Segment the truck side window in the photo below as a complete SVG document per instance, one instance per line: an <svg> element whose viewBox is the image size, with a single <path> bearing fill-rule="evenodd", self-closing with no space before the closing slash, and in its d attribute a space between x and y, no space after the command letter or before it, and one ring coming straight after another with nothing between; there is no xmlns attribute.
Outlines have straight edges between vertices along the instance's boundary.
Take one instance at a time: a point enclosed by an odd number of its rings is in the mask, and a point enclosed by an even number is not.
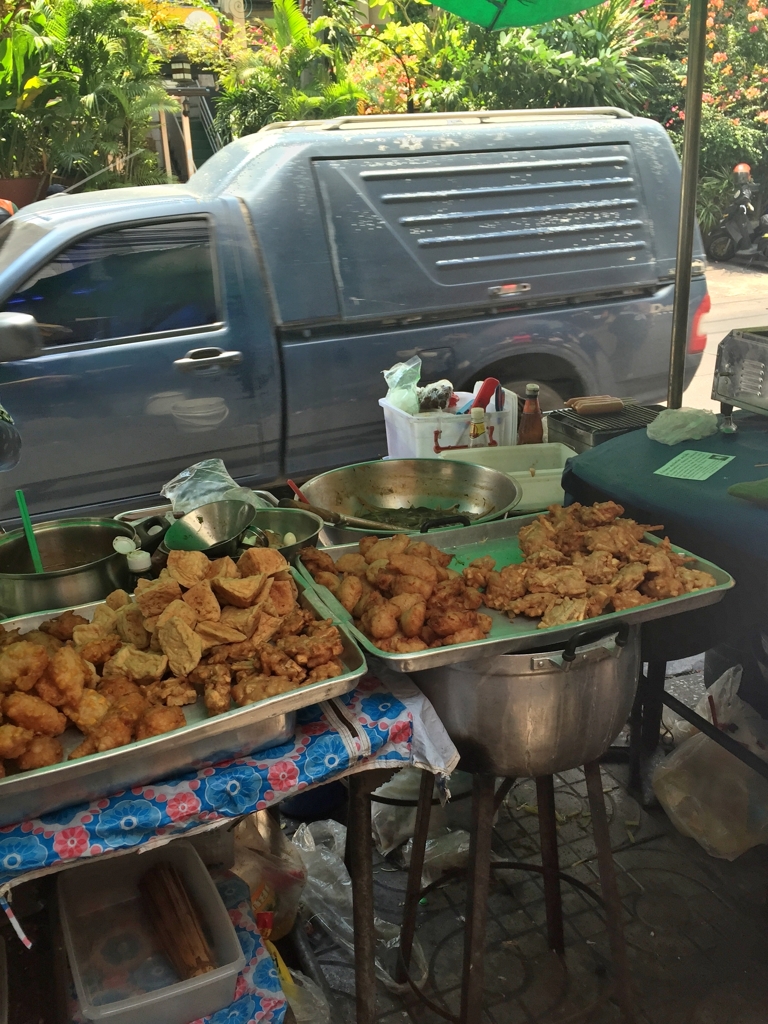
<svg viewBox="0 0 768 1024"><path fill-rule="evenodd" d="M203 327L219 322L208 223L201 218L182 221L171 221L106 231L88 237L63 251L41 269L6 301L3 310L32 314L40 325L46 345L64 345L123 338Z"/></svg>

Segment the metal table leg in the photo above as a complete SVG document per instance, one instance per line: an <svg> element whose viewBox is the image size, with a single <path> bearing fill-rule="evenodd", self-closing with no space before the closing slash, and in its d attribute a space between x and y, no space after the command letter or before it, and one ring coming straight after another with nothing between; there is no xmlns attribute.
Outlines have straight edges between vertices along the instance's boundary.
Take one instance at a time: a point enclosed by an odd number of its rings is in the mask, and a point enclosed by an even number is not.
<svg viewBox="0 0 768 1024"><path fill-rule="evenodd" d="M434 786L434 775L422 769L419 797L404 906L404 911L400 937L400 956L397 967L396 980L402 984L407 980L416 926L416 920L421 890L421 880L431 812L431 805Z"/></svg>
<svg viewBox="0 0 768 1024"><path fill-rule="evenodd" d="M554 781L552 775L536 778L539 825L543 871L548 939L550 948L560 956L564 955L564 932L560 883L557 829L554 794Z"/></svg>
<svg viewBox="0 0 768 1024"><path fill-rule="evenodd" d="M495 796L495 777L487 774L476 774L473 779L473 797L468 879L461 1006L460 1024L481 1024L484 971L485 938L490 880L490 858Z"/></svg>
<svg viewBox="0 0 768 1024"><path fill-rule="evenodd" d="M658 745L661 726L663 707L663 697L666 673L666 661L653 661L648 663L648 669L646 677L641 676L640 686L643 711L642 716L641 741L645 752L652 753Z"/></svg>

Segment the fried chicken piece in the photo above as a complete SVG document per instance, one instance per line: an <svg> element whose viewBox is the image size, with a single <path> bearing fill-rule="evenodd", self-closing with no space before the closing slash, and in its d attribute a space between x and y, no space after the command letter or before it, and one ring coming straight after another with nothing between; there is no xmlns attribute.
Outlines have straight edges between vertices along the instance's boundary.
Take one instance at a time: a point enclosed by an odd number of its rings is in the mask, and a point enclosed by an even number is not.
<svg viewBox="0 0 768 1024"><path fill-rule="evenodd" d="M478 626L464 628L442 639L442 646L446 646L486 639L486 632L478 625Z"/></svg>
<svg viewBox="0 0 768 1024"><path fill-rule="evenodd" d="M349 553L341 556L337 561L335 565L336 571L340 573L348 573L358 575L365 574L368 564L363 555L356 553Z"/></svg>
<svg viewBox="0 0 768 1024"><path fill-rule="evenodd" d="M586 556L581 554L574 556L573 562L583 574L588 583L595 585L609 584L614 577L620 565L619 561L608 551L597 550Z"/></svg>
<svg viewBox="0 0 768 1024"><path fill-rule="evenodd" d="M86 670L80 654L73 647L62 647L50 661L45 673L38 682L36 688L39 695L49 703L55 706L68 705L77 706L81 698L86 680Z"/></svg>
<svg viewBox="0 0 768 1024"><path fill-rule="evenodd" d="M133 646L140 650L148 649L150 641L149 628L146 624L141 608L137 604L132 602L121 607L117 612L116 630L118 635L125 643Z"/></svg>
<svg viewBox="0 0 768 1024"><path fill-rule="evenodd" d="M0 649L13 643L18 642L21 638L21 633L19 628L12 630L6 630L4 626L0 622Z"/></svg>
<svg viewBox="0 0 768 1024"><path fill-rule="evenodd" d="M47 653L49 658L52 658L59 649L63 646L63 642L55 637L40 630L32 630L23 634L23 641L29 643L35 644L44 648Z"/></svg>
<svg viewBox="0 0 768 1024"><path fill-rule="evenodd" d="M564 554L560 550L545 548L526 557L525 561L525 565L531 568L538 569L544 569L564 564L568 562L568 556Z"/></svg>
<svg viewBox="0 0 768 1024"><path fill-rule="evenodd" d="M429 615L427 625L440 637L445 637L463 630L478 627L478 617L476 612L464 609L456 609Z"/></svg>
<svg viewBox="0 0 768 1024"><path fill-rule="evenodd" d="M376 538L375 542L363 552L361 546L361 552L369 564L377 560L384 559L389 561L394 556L403 554L409 546L410 542L409 538L404 534L400 533L390 537Z"/></svg>
<svg viewBox="0 0 768 1024"><path fill-rule="evenodd" d="M239 573L236 564L230 556L226 556L211 560L206 574L206 579L210 581L217 577L234 579L239 577Z"/></svg>
<svg viewBox="0 0 768 1024"><path fill-rule="evenodd" d="M245 551L238 561L237 566L239 572L242 577L258 576L259 575L270 576L289 569L289 563L280 551L274 548L254 547Z"/></svg>
<svg viewBox="0 0 768 1024"><path fill-rule="evenodd" d="M217 578L212 581L213 591L222 603L241 608L246 608L255 604L267 580L267 575L258 575L239 579L231 579Z"/></svg>
<svg viewBox="0 0 768 1024"><path fill-rule="evenodd" d="M532 618L537 618L542 616L559 600L553 593L543 593L528 594L512 602L511 606L507 610L508 614L512 615L521 615Z"/></svg>
<svg viewBox="0 0 768 1024"><path fill-rule="evenodd" d="M408 546L405 552L408 555L413 555L432 562L437 566L443 568L447 568L453 557L449 552L445 552L430 544L425 541L412 541Z"/></svg>
<svg viewBox="0 0 768 1024"><path fill-rule="evenodd" d="M180 706L153 706L146 711L140 720L136 732L136 739L140 740L170 732L186 725L186 719Z"/></svg>
<svg viewBox="0 0 768 1024"><path fill-rule="evenodd" d="M543 517L539 517L531 523L521 528L518 535L518 542L520 549L526 557L536 552L546 548L556 548L556 535L554 525Z"/></svg>
<svg viewBox="0 0 768 1024"><path fill-rule="evenodd" d="M331 593L335 594L339 587L341 582L340 576L327 571L322 570L313 574L313 579L318 585L326 587Z"/></svg>
<svg viewBox="0 0 768 1024"><path fill-rule="evenodd" d="M172 673L179 677L186 677L196 668L202 656L202 637L192 629L189 624L179 617L173 617L161 625L159 620L157 633L162 650L168 656L168 664Z"/></svg>
<svg viewBox="0 0 768 1024"><path fill-rule="evenodd" d="M463 576L469 585L477 588L486 587L488 583L488 578L491 572L495 569L496 561L489 556L484 556L475 560L463 570Z"/></svg>
<svg viewBox="0 0 768 1024"><path fill-rule="evenodd" d="M589 587L587 591L587 605L586 618L592 618L601 615L611 602L616 593L615 588L608 584L597 584Z"/></svg>
<svg viewBox="0 0 768 1024"><path fill-rule="evenodd" d="M389 568L403 575L422 579L434 585L438 583L438 570L431 561L407 554L396 554L389 559Z"/></svg>
<svg viewBox="0 0 768 1024"><path fill-rule="evenodd" d="M595 503L591 506L580 507L577 514L579 521L585 526L589 528L595 528L602 525L610 524L624 513L624 508L620 505L612 501L607 501L600 503Z"/></svg>
<svg viewBox="0 0 768 1024"><path fill-rule="evenodd" d="M266 675L283 676L294 681L296 686L307 676L306 670L299 665L295 661L282 651L268 644L261 647L258 653L262 671Z"/></svg>
<svg viewBox="0 0 768 1024"><path fill-rule="evenodd" d="M640 593L636 590L628 590L617 594L612 598L611 603L615 611L621 611L633 608L649 603L651 603L652 599Z"/></svg>
<svg viewBox="0 0 768 1024"><path fill-rule="evenodd" d="M387 602L382 603L370 603L361 617L362 628L366 635L375 640L387 639L395 634L398 628L398 618L399 610L397 606Z"/></svg>
<svg viewBox="0 0 768 1024"><path fill-rule="evenodd" d="M91 689L85 689L77 705L66 705L61 709L83 734L89 734L104 717L111 707L111 701L103 694Z"/></svg>
<svg viewBox="0 0 768 1024"><path fill-rule="evenodd" d="M301 549L299 553L299 558L314 578L318 572L328 572L333 574L337 573L334 561L327 553L314 547L309 546Z"/></svg>
<svg viewBox="0 0 768 1024"><path fill-rule="evenodd" d="M179 707L194 704L197 699L197 693L193 685L184 677L170 677L151 684L141 686L140 691L150 705L163 705L169 707Z"/></svg>
<svg viewBox="0 0 768 1024"><path fill-rule="evenodd" d="M103 679L98 685L97 692L107 698L110 702L114 702L119 698L130 693L141 693L140 688L136 683L126 677L116 676L112 678Z"/></svg>
<svg viewBox="0 0 768 1024"><path fill-rule="evenodd" d="M386 653L405 654L427 649L428 645L419 637L408 638L398 631L390 637L385 639L374 641L374 646Z"/></svg>
<svg viewBox="0 0 768 1024"><path fill-rule="evenodd" d="M70 753L68 756L68 760L74 760L92 754L96 752L96 742L92 736L88 736L75 748Z"/></svg>
<svg viewBox="0 0 768 1024"><path fill-rule="evenodd" d="M526 578L527 589L531 593L552 593L565 597L581 597L586 594L587 582L581 570L574 566L555 566L546 570L542 569L529 571Z"/></svg>
<svg viewBox="0 0 768 1024"><path fill-rule="evenodd" d="M148 707L146 700L138 693L128 693L118 698L104 717L94 728L84 743L70 754L70 759L96 752L104 752L130 743L135 729Z"/></svg>
<svg viewBox="0 0 768 1024"><path fill-rule="evenodd" d="M79 653L82 659L89 662L95 666L103 666L122 645L123 641L118 634L111 634L102 639L90 642L79 649Z"/></svg>
<svg viewBox="0 0 768 1024"><path fill-rule="evenodd" d="M186 589L191 588L206 578L209 568L209 560L203 551L187 551L171 550L169 554L166 567L169 576Z"/></svg>
<svg viewBox="0 0 768 1024"><path fill-rule="evenodd" d="M684 586L686 593L701 589L713 587L717 585L716 578L706 571L690 569L683 567L678 567L675 574L680 579Z"/></svg>
<svg viewBox="0 0 768 1024"><path fill-rule="evenodd" d="M149 651L140 651L128 645L124 645L105 665L103 671L103 678L122 677L126 676L135 683L147 684L161 679L168 666L168 657L164 654L156 654Z"/></svg>
<svg viewBox="0 0 768 1024"><path fill-rule="evenodd" d="M513 602L527 594L526 579L529 570L526 565L507 565L499 572L492 572L488 575L487 588L483 598L485 605L490 608L507 611Z"/></svg>
<svg viewBox="0 0 768 1024"><path fill-rule="evenodd" d="M293 635L297 635L303 631L314 619L313 613L308 610L297 607L283 619L275 635L277 639Z"/></svg>
<svg viewBox="0 0 768 1024"><path fill-rule="evenodd" d="M273 578L268 598L264 606L266 611L278 617L282 617L291 611L295 602L294 585L292 580L277 580ZM354 577L355 582L359 584L359 580Z"/></svg>
<svg viewBox="0 0 768 1024"><path fill-rule="evenodd" d="M36 736L32 740L25 752L18 757L17 762L18 768L23 771L32 770L49 766L61 762L64 756L62 744L56 738L45 736Z"/></svg>
<svg viewBox="0 0 768 1024"><path fill-rule="evenodd" d="M415 576L403 575L393 577L391 588L391 593L394 597L400 594L416 594L422 596L426 601L430 598L434 589L434 585L427 580Z"/></svg>
<svg viewBox="0 0 768 1024"><path fill-rule="evenodd" d="M45 701L38 697L28 693L14 692L5 697L2 707L3 712L14 724L30 730L34 733L51 736L57 736L64 732L67 724L66 717Z"/></svg>
<svg viewBox="0 0 768 1024"><path fill-rule="evenodd" d="M314 683L337 677L345 673L345 669L343 664L338 658L334 657L329 661L311 670L301 685L305 686Z"/></svg>
<svg viewBox="0 0 768 1024"><path fill-rule="evenodd" d="M8 645L0 651L0 692L6 692L12 689L27 691L31 689L43 675L49 663L49 655L43 646L22 640Z"/></svg>
<svg viewBox="0 0 768 1024"><path fill-rule="evenodd" d="M684 582L675 575L658 575L649 579L639 588L641 593L654 600L663 600L679 596L686 592Z"/></svg>
<svg viewBox="0 0 768 1024"><path fill-rule="evenodd" d="M232 688L232 696L238 706L242 707L291 690L296 689L296 684L288 678L280 676L253 674L236 683Z"/></svg>
<svg viewBox="0 0 768 1024"><path fill-rule="evenodd" d="M403 594L392 598L390 604L399 609L398 619L401 632L407 638L417 637L425 623L427 614L427 604L419 595L409 594Z"/></svg>
<svg viewBox="0 0 768 1024"><path fill-rule="evenodd" d="M352 612L356 605L363 595L363 584L357 575L347 575L340 583L336 596L339 601L347 611Z"/></svg>
<svg viewBox="0 0 768 1024"><path fill-rule="evenodd" d="M540 629L584 620L587 612L588 600L584 597L573 598L569 597L564 597L546 610L537 628Z"/></svg>
<svg viewBox="0 0 768 1024"><path fill-rule="evenodd" d="M180 600L182 595L181 588L178 582L174 579L159 579L149 582L145 581L147 586L136 589L136 602L145 618L159 616L166 606L175 600Z"/></svg>
<svg viewBox="0 0 768 1024"><path fill-rule="evenodd" d="M641 563L630 563L621 568L611 582L617 591L634 590L638 590L645 579L647 571L647 567Z"/></svg>
<svg viewBox="0 0 768 1024"><path fill-rule="evenodd" d="M20 757L27 751L34 737L34 733L26 728L6 723L0 726L0 759L8 760Z"/></svg>
<svg viewBox="0 0 768 1024"><path fill-rule="evenodd" d="M279 640L276 646L300 665L304 666L310 670L329 661L334 657L339 656L343 653L343 645L340 634L335 626L329 624L324 631L312 636L285 637Z"/></svg>
<svg viewBox="0 0 768 1024"><path fill-rule="evenodd" d="M80 615L76 614L72 611L65 611L58 616L41 624L40 629L62 641L68 641L73 639L73 631L76 626L88 624L88 621Z"/></svg>
<svg viewBox="0 0 768 1024"><path fill-rule="evenodd" d="M117 589L109 594L105 599L105 603L112 609L117 612L123 607L127 606L131 603L131 599L127 592L121 589Z"/></svg>

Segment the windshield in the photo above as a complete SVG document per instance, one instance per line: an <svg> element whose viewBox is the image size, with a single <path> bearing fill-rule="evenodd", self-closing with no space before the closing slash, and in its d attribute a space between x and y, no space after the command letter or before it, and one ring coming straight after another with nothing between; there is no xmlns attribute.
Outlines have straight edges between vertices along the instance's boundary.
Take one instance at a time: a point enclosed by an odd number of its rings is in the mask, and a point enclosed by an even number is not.
<svg viewBox="0 0 768 1024"><path fill-rule="evenodd" d="M33 221L21 220L11 217L0 227L0 274L5 270L36 242L47 234L48 229Z"/></svg>

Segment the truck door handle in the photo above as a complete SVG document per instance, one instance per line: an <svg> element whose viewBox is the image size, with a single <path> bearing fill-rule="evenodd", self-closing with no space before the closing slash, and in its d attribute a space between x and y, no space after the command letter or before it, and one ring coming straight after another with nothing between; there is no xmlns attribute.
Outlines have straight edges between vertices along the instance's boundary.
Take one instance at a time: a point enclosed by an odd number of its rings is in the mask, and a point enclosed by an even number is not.
<svg viewBox="0 0 768 1024"><path fill-rule="evenodd" d="M195 349L188 351L185 356L174 361L174 365L180 372L189 372L195 369L220 366L226 367L238 364L242 361L242 352L235 350L226 351L219 348L210 347Z"/></svg>

